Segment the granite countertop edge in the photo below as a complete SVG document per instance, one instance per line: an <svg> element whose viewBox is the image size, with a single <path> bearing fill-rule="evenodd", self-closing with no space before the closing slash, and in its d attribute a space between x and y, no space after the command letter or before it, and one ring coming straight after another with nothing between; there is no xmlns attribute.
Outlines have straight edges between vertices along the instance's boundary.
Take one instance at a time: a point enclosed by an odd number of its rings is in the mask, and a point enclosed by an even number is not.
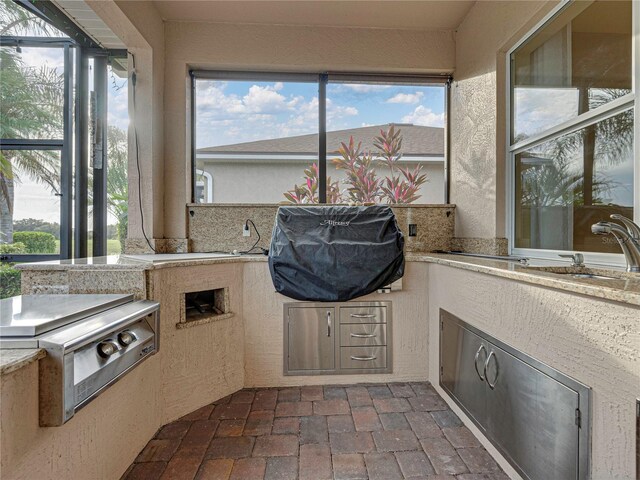
<svg viewBox="0 0 640 480"><path fill-rule="evenodd" d="M571 278L547 271L533 270L513 262L458 255L427 253L407 253L405 258L409 262L428 262L501 277L536 285L633 305L640 306L640 279L629 279L626 283L631 290L608 286L606 281L588 280ZM236 263L267 262L268 257L264 255L245 255L242 256L217 257L169 260L155 263L127 258L116 259L119 263L84 263L78 264L54 262L23 264L17 267L24 271L104 270L126 270L140 271L182 267Z"/></svg>
<svg viewBox="0 0 640 480"><path fill-rule="evenodd" d="M46 350L39 348L35 348L31 349L0 349L0 377L3 377L43 358L46 356Z"/></svg>

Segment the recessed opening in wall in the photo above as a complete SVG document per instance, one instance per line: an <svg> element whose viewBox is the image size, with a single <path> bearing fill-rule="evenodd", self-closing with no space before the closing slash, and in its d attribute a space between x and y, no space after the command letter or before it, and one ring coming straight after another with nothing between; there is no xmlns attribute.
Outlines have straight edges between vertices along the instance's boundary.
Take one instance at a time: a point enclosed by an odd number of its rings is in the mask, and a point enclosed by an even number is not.
<svg viewBox="0 0 640 480"><path fill-rule="evenodd" d="M225 319L234 315L230 310L229 291L228 287L192 292L185 292L182 296L181 315L180 322L175 326L178 328L183 328L204 323Z"/></svg>

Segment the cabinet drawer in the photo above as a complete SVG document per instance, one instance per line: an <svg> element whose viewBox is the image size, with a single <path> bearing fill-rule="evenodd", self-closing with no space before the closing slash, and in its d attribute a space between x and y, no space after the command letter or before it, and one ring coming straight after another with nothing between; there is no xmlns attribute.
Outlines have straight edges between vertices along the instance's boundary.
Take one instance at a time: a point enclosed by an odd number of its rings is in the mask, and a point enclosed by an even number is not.
<svg viewBox="0 0 640 480"><path fill-rule="evenodd" d="M375 323L373 324L349 324L341 325L340 330L340 338L341 346L367 346L386 345L386 324Z"/></svg>
<svg viewBox="0 0 640 480"><path fill-rule="evenodd" d="M387 323L387 311L386 307L374 306L354 306L352 307L340 307L340 320L341 324L370 323Z"/></svg>
<svg viewBox="0 0 640 480"><path fill-rule="evenodd" d="M341 369L382 369L387 367L387 346L372 346L370 347L341 347Z"/></svg>

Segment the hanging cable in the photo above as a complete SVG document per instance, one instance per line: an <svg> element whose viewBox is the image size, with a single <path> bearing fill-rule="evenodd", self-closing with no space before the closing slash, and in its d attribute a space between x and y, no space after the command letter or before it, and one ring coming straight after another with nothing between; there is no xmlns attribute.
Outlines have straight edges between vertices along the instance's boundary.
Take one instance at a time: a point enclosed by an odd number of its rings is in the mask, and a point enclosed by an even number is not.
<svg viewBox="0 0 640 480"><path fill-rule="evenodd" d="M135 160L138 177L138 195L141 223L141 227L142 233L150 249L155 253L157 253L157 251L152 245L145 231L144 224L144 216L141 191L142 184L141 179L141 170L139 160L139 145L138 132L136 123L136 85L137 77L135 59L135 55L131 52L129 52L132 58L133 70L131 74L132 89L133 125L135 149Z"/></svg>

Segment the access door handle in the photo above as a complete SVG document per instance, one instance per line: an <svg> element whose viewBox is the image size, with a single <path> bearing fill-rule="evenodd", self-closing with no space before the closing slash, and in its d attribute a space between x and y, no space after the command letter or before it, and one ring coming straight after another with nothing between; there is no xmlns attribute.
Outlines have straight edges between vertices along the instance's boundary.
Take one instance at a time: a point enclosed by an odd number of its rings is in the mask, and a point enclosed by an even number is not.
<svg viewBox="0 0 640 480"><path fill-rule="evenodd" d="M327 337L330 337L331 335L331 327L332 323L331 318L331 311L327 311Z"/></svg>
<svg viewBox="0 0 640 480"><path fill-rule="evenodd" d="M350 335L351 337L360 338L372 338L376 337L376 334L358 333L351 333Z"/></svg>
<svg viewBox="0 0 640 480"><path fill-rule="evenodd" d="M493 349L489 354L485 363L484 370L487 383L491 389L494 389L496 385L499 373L499 369L498 365L497 358ZM492 358L494 359L495 367L496 371L493 383L488 379L487 369Z"/></svg>
<svg viewBox="0 0 640 480"><path fill-rule="evenodd" d="M484 370L485 376L482 375L479 370L478 365L478 361L481 350L485 350L485 354L486 356L486 351L485 346L481 344L475 355L474 360L474 364L475 370L477 374L481 381L485 381L486 371L486 363Z"/></svg>
<svg viewBox="0 0 640 480"><path fill-rule="evenodd" d="M366 356L368 357L360 356L350 356L351 359L357 361L369 361L376 360L377 357L375 356Z"/></svg>

